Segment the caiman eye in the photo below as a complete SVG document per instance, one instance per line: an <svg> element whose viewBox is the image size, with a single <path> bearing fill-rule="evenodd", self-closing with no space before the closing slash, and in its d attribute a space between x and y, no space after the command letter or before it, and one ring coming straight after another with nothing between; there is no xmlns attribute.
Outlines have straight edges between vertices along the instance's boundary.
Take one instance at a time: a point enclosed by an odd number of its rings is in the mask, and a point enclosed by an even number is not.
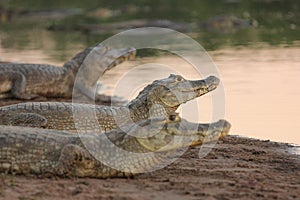
<svg viewBox="0 0 300 200"><path fill-rule="evenodd" d="M177 76L176 80L180 82L181 81L183 80L183 77L179 76Z"/></svg>
<svg viewBox="0 0 300 200"><path fill-rule="evenodd" d="M176 117L176 115L170 115L169 118L170 121L175 121Z"/></svg>

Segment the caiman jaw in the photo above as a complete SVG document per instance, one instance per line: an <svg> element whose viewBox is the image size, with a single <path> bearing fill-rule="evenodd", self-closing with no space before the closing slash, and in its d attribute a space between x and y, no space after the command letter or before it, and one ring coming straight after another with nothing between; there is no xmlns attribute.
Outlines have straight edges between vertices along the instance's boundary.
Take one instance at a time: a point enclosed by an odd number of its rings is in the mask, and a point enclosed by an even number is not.
<svg viewBox="0 0 300 200"><path fill-rule="evenodd" d="M217 141L220 138L222 138L228 135L231 126L230 123L225 120L220 120L216 122L208 124L202 124L192 123L182 119L181 122L173 123L167 123L163 129L160 132L153 136L148 138L141 138L137 139L142 146L152 152L158 151L156 152L167 151L177 149L190 146L200 145L204 143Z"/></svg>
<svg viewBox="0 0 300 200"><path fill-rule="evenodd" d="M207 124L208 128L207 130L203 130L203 126L202 128L200 124L198 127L198 131L199 133L204 132L205 134L203 136L210 138L210 136L213 136L215 132L219 132L220 133L219 135L220 137L224 137L228 134L231 127L231 124L225 120L219 120L219 121L209 124Z"/></svg>
<svg viewBox="0 0 300 200"><path fill-rule="evenodd" d="M200 144L207 143L217 141L218 139L223 138L228 135L231 127L231 124L225 120L220 120L216 122L209 125L208 129L205 131L203 131L203 127L199 126L198 129L198 133L204 133L201 138L193 140L190 145L191 146L202 145Z"/></svg>
<svg viewBox="0 0 300 200"><path fill-rule="evenodd" d="M213 76L210 76L203 80L191 81L191 84L194 89L194 93L195 92L197 97L201 96L217 88L218 85L220 81L217 77Z"/></svg>

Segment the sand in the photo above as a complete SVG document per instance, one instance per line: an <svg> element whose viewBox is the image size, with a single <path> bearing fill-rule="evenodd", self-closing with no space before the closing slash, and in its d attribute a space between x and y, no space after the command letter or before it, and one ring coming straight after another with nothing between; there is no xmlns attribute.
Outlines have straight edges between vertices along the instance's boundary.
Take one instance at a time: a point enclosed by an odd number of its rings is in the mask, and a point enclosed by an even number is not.
<svg viewBox="0 0 300 200"><path fill-rule="evenodd" d="M226 139L220 140L209 154L203 158L198 158L199 147L191 147L179 160L163 169L154 172L138 175L132 178L93 179L89 178L46 178L28 177L16 175L3 175L0 184L0 199L115 199L122 200L145 199L161 199L165 200L170 199L176 200L177 199L300 199L300 156L290 153L294 150L291 145L283 143L278 143L234 136L228 136Z"/></svg>

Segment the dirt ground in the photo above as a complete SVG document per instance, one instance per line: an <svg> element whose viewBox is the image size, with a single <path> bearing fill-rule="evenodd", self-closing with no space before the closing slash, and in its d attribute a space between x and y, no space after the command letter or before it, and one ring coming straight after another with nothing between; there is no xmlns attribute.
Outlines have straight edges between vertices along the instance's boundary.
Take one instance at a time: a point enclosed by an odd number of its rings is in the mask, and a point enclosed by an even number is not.
<svg viewBox="0 0 300 200"><path fill-rule="evenodd" d="M300 157L290 153L291 149L290 145L282 143L277 143L233 136L229 136L218 143L212 151L204 158L198 158L199 147L193 147L174 163L163 169L151 173L139 175L129 179L124 178L102 179L79 178L77 179L47 178L43 179L34 177L29 177L8 175L6 176L2 174L2 178L0 182L0 199L7 199L103 199L131 200L136 199L207 199L300 199Z"/></svg>
<svg viewBox="0 0 300 200"><path fill-rule="evenodd" d="M290 153L297 150L292 145L239 137L231 135L218 142L210 153L205 158L199 158L199 147L191 147L182 157L172 164L163 169L150 173L138 175L132 178L95 179L87 178L73 178L69 179L59 178L40 178L1 174L0 187L0 199L17 199L21 200L38 199L111 199L123 200L144 199L219 199L300 199L300 156ZM5 101L0 102L0 105L17 103L20 101L14 100L9 102Z"/></svg>

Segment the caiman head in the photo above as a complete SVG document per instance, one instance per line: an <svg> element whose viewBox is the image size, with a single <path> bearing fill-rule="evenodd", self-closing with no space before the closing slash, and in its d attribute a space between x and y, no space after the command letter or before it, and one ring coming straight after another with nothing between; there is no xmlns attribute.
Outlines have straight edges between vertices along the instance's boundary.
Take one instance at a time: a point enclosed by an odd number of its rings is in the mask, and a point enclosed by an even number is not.
<svg viewBox="0 0 300 200"><path fill-rule="evenodd" d="M131 104L137 103L137 101L141 102L145 101L149 109L156 104L163 106L166 112L169 113L175 111L181 104L201 96L217 88L220 81L216 76L210 76L204 79L200 80L188 80L181 76L177 75L171 74L168 78L157 80L152 83L144 88L139 94L136 99L132 101L129 105Z"/></svg>
<svg viewBox="0 0 300 200"><path fill-rule="evenodd" d="M89 150L96 159L104 160L112 166L118 166L108 172L101 169L104 166L97 166L97 162L84 162L79 172L83 172L84 175L89 174L93 175L98 173L100 177L117 176L118 172L114 169L122 169L121 176L126 176L132 174L139 173L164 165L164 162L178 156L177 151L171 151L191 146L203 144L203 143L216 141L220 138L224 137L229 133L230 125L227 121L223 120L209 124L202 124L192 123L180 118L177 113L173 113L164 117L157 117L139 121L135 124L126 125L125 127L107 132L103 134L99 134L95 137L90 137L88 141L91 141L91 145L84 145L91 147ZM133 132L135 135L131 135Z"/></svg>
<svg viewBox="0 0 300 200"><path fill-rule="evenodd" d="M200 145L204 143L216 141L220 138L225 137L229 132L231 126L230 123L225 120L220 120L216 122L203 124L188 122L187 120L181 119L177 113L173 113L168 115L165 119L158 118L150 120L151 121L149 125L149 120L141 123L147 123L145 124L139 124L144 128L139 131L147 133L144 134L148 135L151 134L151 136L147 137L142 133L141 135L136 137L136 140L146 149L152 152L156 152L167 151L181 148L191 146Z"/></svg>
<svg viewBox="0 0 300 200"><path fill-rule="evenodd" d="M128 60L130 60L134 59L136 54L136 50L135 49L131 47L116 49L112 49L107 46L105 46L100 43L101 44L96 44L95 46L89 47L78 53L68 61L63 66L74 73L78 73L77 72L82 65L89 57L92 52L96 55L96 58L92 56L92 60L87 61L92 64L93 69L97 69L97 67L102 69L103 68L105 69L104 72L114 67L115 66L120 64ZM97 74L95 75L99 78L102 74ZM99 70L94 70L97 72ZM104 66L106 67L101 67Z"/></svg>

